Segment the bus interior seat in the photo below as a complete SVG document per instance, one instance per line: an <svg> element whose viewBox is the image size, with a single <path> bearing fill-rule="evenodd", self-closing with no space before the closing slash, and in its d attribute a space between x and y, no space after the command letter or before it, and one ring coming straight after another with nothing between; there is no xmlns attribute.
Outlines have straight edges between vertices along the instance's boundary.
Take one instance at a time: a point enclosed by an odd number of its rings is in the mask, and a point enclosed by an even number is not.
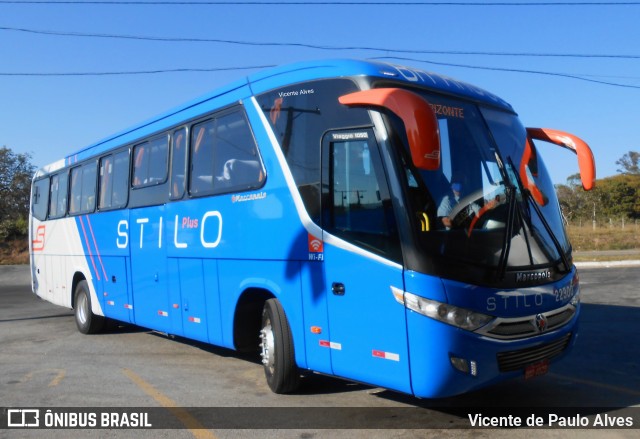
<svg viewBox="0 0 640 439"><path fill-rule="evenodd" d="M261 182L263 178L263 173L260 164L257 160L248 160L230 159L225 162L223 170L223 175L218 179L222 181L228 181L231 186L243 186L250 185Z"/></svg>

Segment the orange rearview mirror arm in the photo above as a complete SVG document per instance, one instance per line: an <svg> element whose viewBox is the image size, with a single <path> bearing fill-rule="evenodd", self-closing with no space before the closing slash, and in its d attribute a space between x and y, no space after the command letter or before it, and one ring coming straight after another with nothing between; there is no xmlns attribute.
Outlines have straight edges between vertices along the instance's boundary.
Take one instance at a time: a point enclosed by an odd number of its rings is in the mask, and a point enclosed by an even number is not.
<svg viewBox="0 0 640 439"><path fill-rule="evenodd" d="M590 190L594 188L596 176L595 163L592 151L586 142L574 135L558 130L543 128L527 128L527 133L531 138L548 142L564 147L572 151L577 155L582 185L585 190Z"/></svg>
<svg viewBox="0 0 640 439"><path fill-rule="evenodd" d="M356 92L341 96L338 99L341 104L349 106L371 106L389 110L400 118L404 124L413 162L417 168L425 170L437 170L440 166L440 146L439 125L434 112L428 102L416 94L407 90L396 88L379 88Z"/></svg>

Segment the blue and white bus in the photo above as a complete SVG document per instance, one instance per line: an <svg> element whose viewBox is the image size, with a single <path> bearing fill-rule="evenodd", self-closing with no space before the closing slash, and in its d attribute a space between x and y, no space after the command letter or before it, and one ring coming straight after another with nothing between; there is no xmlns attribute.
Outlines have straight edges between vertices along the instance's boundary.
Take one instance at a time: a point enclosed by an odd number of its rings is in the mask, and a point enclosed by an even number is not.
<svg viewBox="0 0 640 439"><path fill-rule="evenodd" d="M38 171L33 179L30 230L33 291L43 299L75 310L75 320L81 333L97 333L108 318L236 350L259 351L270 388L278 394L296 390L302 374L314 371L423 397L455 395L510 378L539 376L569 351L577 336L580 301L579 283L556 194L534 139L554 143L576 152L584 188L590 190L596 178L590 147L573 135L549 129L525 129L509 104L492 94L471 85L431 73L384 63L343 60L301 63L257 73L80 150Z"/></svg>

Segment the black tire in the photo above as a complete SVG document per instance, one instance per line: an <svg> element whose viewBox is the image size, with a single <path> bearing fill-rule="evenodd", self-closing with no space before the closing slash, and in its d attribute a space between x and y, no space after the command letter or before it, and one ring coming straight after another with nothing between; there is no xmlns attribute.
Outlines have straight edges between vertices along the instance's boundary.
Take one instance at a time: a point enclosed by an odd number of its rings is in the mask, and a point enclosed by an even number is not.
<svg viewBox="0 0 640 439"><path fill-rule="evenodd" d="M86 280L83 280L78 283L75 290L74 311L76 324L79 331L84 334L93 334L99 332L103 329L105 321L104 317L93 314L92 309L90 291Z"/></svg>
<svg viewBox="0 0 640 439"><path fill-rule="evenodd" d="M290 328L282 306L277 299L270 299L265 302L262 315L262 328L260 334L261 344L260 342L262 361L267 382L272 391L277 394L291 393L299 387L299 372L295 362L293 342Z"/></svg>

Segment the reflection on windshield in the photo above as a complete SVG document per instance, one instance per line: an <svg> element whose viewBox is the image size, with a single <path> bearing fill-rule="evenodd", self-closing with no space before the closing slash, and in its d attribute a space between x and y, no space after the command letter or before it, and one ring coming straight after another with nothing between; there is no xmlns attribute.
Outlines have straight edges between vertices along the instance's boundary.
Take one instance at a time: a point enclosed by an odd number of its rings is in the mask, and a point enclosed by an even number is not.
<svg viewBox="0 0 640 439"><path fill-rule="evenodd" d="M520 164L518 170L512 168L511 181L518 187L522 187L524 182L516 176L516 172L525 172L529 183L526 188L530 196L520 202L521 210L528 220L527 224L531 229L530 233L535 239L535 244L544 250L545 257L536 257L531 263L540 264L557 261L561 256L569 251L570 247L568 242L556 193L542 158L538 154L533 141L527 139L526 131L516 116L494 110L483 109L482 112L494 138L498 144L503 157L508 158L510 165ZM530 157L523 157L524 151L529 151Z"/></svg>
<svg viewBox="0 0 640 439"><path fill-rule="evenodd" d="M518 165L522 162L527 133L515 115L494 109L478 108L475 104L424 94L437 114L441 136L441 168L435 171L420 171L406 163L409 194L418 218L430 217L429 228L425 230L424 221L419 233L422 250L436 261L440 260L455 264L462 268L466 266L484 267L495 272L556 266L569 248L555 192L543 163L537 155L526 162L529 177L545 196L546 204L534 207L532 198L522 185ZM531 154L535 154L535 145L531 144Z"/></svg>

